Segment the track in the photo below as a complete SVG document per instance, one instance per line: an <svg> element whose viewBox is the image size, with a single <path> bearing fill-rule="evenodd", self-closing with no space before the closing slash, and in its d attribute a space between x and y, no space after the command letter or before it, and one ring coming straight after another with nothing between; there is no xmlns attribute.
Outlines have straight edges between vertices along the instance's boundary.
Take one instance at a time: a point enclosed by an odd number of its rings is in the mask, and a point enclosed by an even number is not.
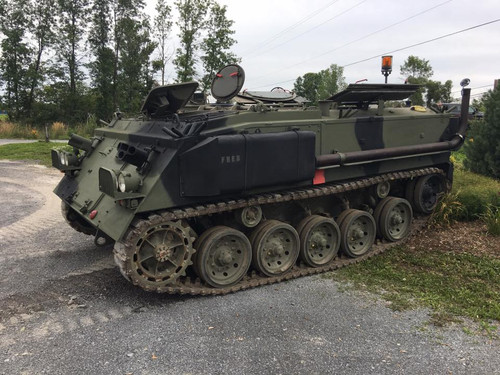
<svg viewBox="0 0 500 375"><path fill-rule="evenodd" d="M141 284L141 280L130 277L126 265L128 258L127 253L131 253L130 248L134 246L134 239L139 233L139 228L131 227L125 236L124 242L117 242L114 249L115 260L123 275L130 279L132 283L150 291L155 291L159 293L201 295L222 295L260 286L272 284L305 276L328 272L368 259L398 245L402 242L388 242L384 240L377 240L368 253L357 258L338 257L332 262L324 266L315 268L307 266L302 263L297 264L287 273L272 277L263 276L253 271L248 274L237 284L227 288L214 288L205 285L197 278L182 276L177 279L175 284L154 288L150 286ZM250 206L301 200L337 194L366 188L383 182L408 179L431 174L444 174L443 170L436 168L425 168L417 170L385 174L348 183L325 185L308 189L266 194L236 201L229 201L178 210L166 211L159 213L164 221L172 221L192 218L231 211ZM427 220L426 216L414 218L412 226L412 234L423 228Z"/></svg>

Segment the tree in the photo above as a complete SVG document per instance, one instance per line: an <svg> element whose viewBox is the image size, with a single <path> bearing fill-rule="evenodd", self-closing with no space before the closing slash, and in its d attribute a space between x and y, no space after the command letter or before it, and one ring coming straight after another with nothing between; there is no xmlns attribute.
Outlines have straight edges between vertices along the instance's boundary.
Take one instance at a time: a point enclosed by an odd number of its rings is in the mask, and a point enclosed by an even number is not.
<svg viewBox="0 0 500 375"><path fill-rule="evenodd" d="M26 42L25 37L26 27L29 21L27 18L28 10L28 4L27 0L10 1L0 0L0 32L3 36L1 43L0 69L5 102L7 106L10 120L19 120L26 106L29 83L28 74L28 68L31 62L32 50Z"/></svg>
<svg viewBox="0 0 500 375"><path fill-rule="evenodd" d="M201 81L203 91L207 91L211 84L213 78L218 70L226 65L236 63L240 61L235 54L228 50L237 42L231 36L236 32L230 28L234 25L234 21L228 19L226 15L227 8L216 3L210 5L209 17L206 26L206 32L207 36L204 40L201 48L205 54L201 58L204 70L204 75Z"/></svg>
<svg viewBox="0 0 500 375"><path fill-rule="evenodd" d="M112 0L100 0L93 3L91 11L91 24L89 32L89 45L93 54L94 60L88 64L90 75L96 98L96 106L95 110L98 118L109 120L115 108L113 103L114 93L114 83L112 79L114 71L114 65L115 56L111 44L113 35L111 30L112 22L110 15L112 7Z"/></svg>
<svg viewBox="0 0 500 375"><path fill-rule="evenodd" d="M35 44L34 51L34 58L28 69L28 75L30 82L29 91L26 106L26 116L31 119L33 114L32 108L35 97L35 91L43 79L42 68L42 57L47 48L51 46L54 41L54 36L53 27L55 19L53 10L56 4L56 0L37 0L30 4L31 12L30 20L29 24L31 33L34 37Z"/></svg>
<svg viewBox="0 0 500 375"><path fill-rule="evenodd" d="M123 37L120 50L118 85L118 94L120 109L130 113L138 112L143 99L151 87L153 82L152 74L149 69L149 63L150 57L156 46L150 39L150 32L148 20L139 20L131 18L124 18L119 24L121 31Z"/></svg>
<svg viewBox="0 0 500 375"><path fill-rule="evenodd" d="M320 77L318 73L309 72L303 76L299 76L296 80L294 84L294 92L298 95L304 97L310 101L311 103L316 104L318 100L318 90L320 82Z"/></svg>
<svg viewBox="0 0 500 375"><path fill-rule="evenodd" d="M81 95L77 89L84 78L81 69L81 63L80 58L83 54L83 46L80 44L86 32L88 5L88 0L58 0L58 13L59 23L57 39L57 51L59 58L62 63L62 70L64 73L64 80L67 85L67 95L64 101L65 117L67 121L75 122L79 116L81 120L87 115L85 110L78 105ZM76 113L79 109L79 114Z"/></svg>
<svg viewBox="0 0 500 375"><path fill-rule="evenodd" d="M335 64L331 64L329 68L321 71L319 73L320 78L318 90L318 99L322 100L326 99L339 91L343 90L346 86L345 79L343 76L343 68Z"/></svg>
<svg viewBox="0 0 500 375"><path fill-rule="evenodd" d="M451 80L448 80L443 84L439 81L428 80L425 85L427 91L426 96L426 104L428 107L433 103L437 103L441 102L444 103L448 103L452 101L451 91L453 85Z"/></svg>
<svg viewBox="0 0 500 375"><path fill-rule="evenodd" d="M484 121L475 121L470 130L468 136L469 140L465 144L464 148L466 156L464 164L467 168L474 172L500 179L500 142L498 141L500 138L500 85L497 88L492 91L490 90L484 97L484 104L485 108Z"/></svg>
<svg viewBox="0 0 500 375"><path fill-rule="evenodd" d="M431 66L428 60L418 58L418 57L410 55L404 63L400 68L400 73L406 78L406 82L413 84L425 85L430 77L434 74ZM424 103L423 95L425 91L425 87L421 87L410 98L413 104L419 105L423 105Z"/></svg>
<svg viewBox="0 0 500 375"><path fill-rule="evenodd" d="M167 41L170 35L172 24L171 7L166 4L165 0L158 0L155 8L156 14L154 20L154 36L157 43L157 48L159 52L159 58L153 61L155 70L160 70L161 74L161 85L165 85L165 77L166 65L172 55L168 52Z"/></svg>
<svg viewBox="0 0 500 375"><path fill-rule="evenodd" d="M113 109L119 107L123 112L135 113L139 111L141 102L153 83L152 73L150 63L150 57L156 46L151 40L151 29L148 17L144 14L144 0L113 0L112 7L112 26L113 66L112 71Z"/></svg>
<svg viewBox="0 0 500 375"><path fill-rule="evenodd" d="M306 98L314 105L318 104L318 100L326 99L346 87L345 79L343 76L343 68L333 63L328 69L324 69L317 73L306 73L303 77L298 77L294 85L294 92L298 95Z"/></svg>
<svg viewBox="0 0 500 375"><path fill-rule="evenodd" d="M199 44L198 39L201 31L205 26L205 17L209 4L209 0L178 0L175 4L179 12L179 17L177 24L180 30L179 36L181 47L177 49L174 64L176 67L178 82L185 82L193 79L196 74L197 52L199 48Z"/></svg>

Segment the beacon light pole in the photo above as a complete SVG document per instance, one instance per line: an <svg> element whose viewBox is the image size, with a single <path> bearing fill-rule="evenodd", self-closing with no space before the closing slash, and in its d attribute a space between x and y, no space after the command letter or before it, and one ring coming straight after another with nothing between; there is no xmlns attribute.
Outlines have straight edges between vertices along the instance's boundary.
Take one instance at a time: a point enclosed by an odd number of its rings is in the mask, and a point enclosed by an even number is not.
<svg viewBox="0 0 500 375"><path fill-rule="evenodd" d="M381 71L382 73L385 77L385 83L387 83L387 79L390 74L391 74L392 70L392 56L382 56L382 66Z"/></svg>

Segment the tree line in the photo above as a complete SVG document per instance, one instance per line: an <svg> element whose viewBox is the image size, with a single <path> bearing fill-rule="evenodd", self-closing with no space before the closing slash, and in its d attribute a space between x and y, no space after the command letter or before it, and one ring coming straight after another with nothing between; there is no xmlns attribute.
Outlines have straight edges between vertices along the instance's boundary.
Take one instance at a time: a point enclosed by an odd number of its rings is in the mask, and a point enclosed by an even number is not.
<svg viewBox="0 0 500 375"><path fill-rule="evenodd" d="M228 19L226 6L222 6L215 0L177 0L171 5L165 0L157 0L153 19L146 14L144 0L0 0L0 88L1 96L0 109L7 110L10 120L39 125L59 121L71 124L83 122L91 115L108 121L118 108L125 113L133 114L138 112L145 96L154 85L169 83L168 63L172 61L175 71L175 82L182 82L196 79L200 81L202 90L208 90L211 78L220 67L240 60L230 50L235 43L232 19ZM171 47L172 29L175 22L179 30L177 48Z"/></svg>

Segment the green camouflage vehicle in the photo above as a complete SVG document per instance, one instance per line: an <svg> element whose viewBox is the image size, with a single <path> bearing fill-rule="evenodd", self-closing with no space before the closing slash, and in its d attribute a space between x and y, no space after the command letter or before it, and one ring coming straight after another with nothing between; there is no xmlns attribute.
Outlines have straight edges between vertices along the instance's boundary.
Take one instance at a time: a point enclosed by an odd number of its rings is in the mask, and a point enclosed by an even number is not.
<svg viewBox="0 0 500 375"><path fill-rule="evenodd" d="M240 92L245 74L237 64L222 69L212 81L212 94L218 103L194 105L191 99L199 84L192 82L156 87L150 92L143 105L141 118L125 119L117 112L112 122L96 130L91 140L73 134L69 142L74 152L52 151L53 165L66 174L54 191L62 200L63 215L75 230L95 236L96 246L114 245L114 257L123 275L134 284L148 291L186 294L220 294L331 270L373 255L403 239L434 209L439 197L451 187L453 171L449 152L461 146L466 128L470 89L463 89L462 116L419 107L386 109L385 102L405 99L417 89L416 85L382 84L356 84L321 102L318 107L305 107L302 98L279 88L269 92Z"/></svg>

